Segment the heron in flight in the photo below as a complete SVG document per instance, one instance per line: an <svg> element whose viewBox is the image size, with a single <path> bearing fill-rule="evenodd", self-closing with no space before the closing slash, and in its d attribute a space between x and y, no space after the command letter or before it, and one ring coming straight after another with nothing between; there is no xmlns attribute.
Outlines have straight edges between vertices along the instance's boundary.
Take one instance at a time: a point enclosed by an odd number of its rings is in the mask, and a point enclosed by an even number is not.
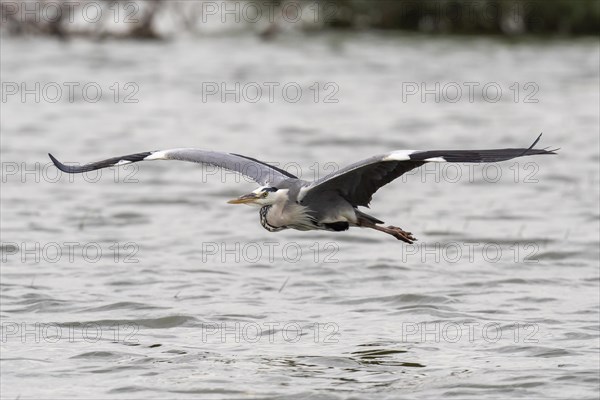
<svg viewBox="0 0 600 400"><path fill-rule="evenodd" d="M357 162L312 182L300 179L286 171L253 158L239 154L208 151L192 148L179 148L138 153L108 159L79 166L64 165L49 153L50 158L56 167L65 173L80 173L142 161L159 160L177 160L210 165L237 172L252 179L260 185L256 190L227 202L231 204L244 204L259 207L260 224L271 233L291 228L302 231L315 230L344 231L352 227L370 228L390 235L409 244L416 240L412 233L395 226L383 226L384 222L359 210L358 206L368 207L374 193L380 188L408 172L429 162L484 163L504 161L523 156L553 154L558 150L532 149L540 139L541 134L529 148L516 148L477 150L399 150L375 156Z"/></svg>

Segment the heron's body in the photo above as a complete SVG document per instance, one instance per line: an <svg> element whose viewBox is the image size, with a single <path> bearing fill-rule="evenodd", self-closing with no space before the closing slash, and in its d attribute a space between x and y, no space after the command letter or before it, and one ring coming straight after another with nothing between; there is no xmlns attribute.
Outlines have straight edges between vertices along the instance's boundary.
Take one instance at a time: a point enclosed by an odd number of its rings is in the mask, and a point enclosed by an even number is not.
<svg viewBox="0 0 600 400"><path fill-rule="evenodd" d="M182 148L133 154L109 159L81 166L66 166L50 155L55 165L64 172L79 173L141 161L160 160L181 160L211 165L235 171L251 178L262 186L251 193L230 201L230 203L258 206L261 225L270 232L292 229L303 231L316 230L343 231L353 227L371 228L391 235L410 244L415 240L411 233L394 226L382 227L383 222L359 210L360 206L368 206L374 193L381 187L389 183L403 174L428 162L469 162L478 163L503 161L522 156L548 154L555 154L554 151L533 149L539 137L531 147L488 150L446 150L432 151L400 150L372 157L350 165L313 182L301 180L288 172L255 159L237 154L214 152L190 148Z"/></svg>
<svg viewBox="0 0 600 400"><path fill-rule="evenodd" d="M279 189L277 200L272 205L262 206L260 210L261 224L264 228L272 232L288 229L294 229L303 231L316 230L343 231L348 229L350 225L356 225L358 221L357 209L334 192L324 192L307 204L298 199L299 190ZM303 187L308 187L310 183L302 180ZM318 207L319 204L327 204L328 208Z"/></svg>

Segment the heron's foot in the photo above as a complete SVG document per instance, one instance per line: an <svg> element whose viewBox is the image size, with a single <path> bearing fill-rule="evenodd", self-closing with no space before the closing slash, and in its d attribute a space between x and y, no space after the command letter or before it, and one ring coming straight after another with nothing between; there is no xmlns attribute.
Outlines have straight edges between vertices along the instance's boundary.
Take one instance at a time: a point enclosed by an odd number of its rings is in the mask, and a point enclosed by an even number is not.
<svg viewBox="0 0 600 400"><path fill-rule="evenodd" d="M407 243L411 244L415 241L417 241L417 240L414 236L413 237L411 232L407 232L398 227L392 226L388 226L386 229L390 232L387 232L396 238L396 239L401 240Z"/></svg>

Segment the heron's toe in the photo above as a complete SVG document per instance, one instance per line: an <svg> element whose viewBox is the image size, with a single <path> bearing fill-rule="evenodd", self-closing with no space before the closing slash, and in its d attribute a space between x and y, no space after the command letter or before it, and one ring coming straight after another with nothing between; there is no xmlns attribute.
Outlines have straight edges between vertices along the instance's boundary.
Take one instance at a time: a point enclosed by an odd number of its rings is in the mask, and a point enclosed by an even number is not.
<svg viewBox="0 0 600 400"><path fill-rule="evenodd" d="M413 236L411 232L407 232L398 227L394 226L388 226L388 228L396 239L401 240L407 243L411 244L415 241L417 241L417 239Z"/></svg>

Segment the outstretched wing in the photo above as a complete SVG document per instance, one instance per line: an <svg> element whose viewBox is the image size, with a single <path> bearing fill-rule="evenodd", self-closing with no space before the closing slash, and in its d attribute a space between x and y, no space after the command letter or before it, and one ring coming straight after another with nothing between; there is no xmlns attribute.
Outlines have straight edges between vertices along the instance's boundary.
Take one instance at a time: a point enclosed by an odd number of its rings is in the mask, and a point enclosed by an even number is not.
<svg viewBox="0 0 600 400"><path fill-rule="evenodd" d="M288 172L255 159L245 156L231 153L215 152L191 148L177 148L167 150L155 151L132 154L108 159L79 166L68 166L63 164L50 154L49 157L57 168L64 172L71 173L81 173L114 166L118 166L141 161L160 160L176 160L192 162L210 165L234 171L246 176L262 185L276 186L279 183L287 179L298 179Z"/></svg>
<svg viewBox="0 0 600 400"><path fill-rule="evenodd" d="M421 166L427 162L446 162L483 163L504 161L523 156L546 154L555 154L556 150L532 149L541 137L541 134L529 148L515 148L484 150L437 150L431 151L409 150L400 150L372 157L347 166L314 182L301 192L299 201L309 201L310 197L326 191L336 191L354 206L368 206L374 193L380 188L413 169Z"/></svg>

